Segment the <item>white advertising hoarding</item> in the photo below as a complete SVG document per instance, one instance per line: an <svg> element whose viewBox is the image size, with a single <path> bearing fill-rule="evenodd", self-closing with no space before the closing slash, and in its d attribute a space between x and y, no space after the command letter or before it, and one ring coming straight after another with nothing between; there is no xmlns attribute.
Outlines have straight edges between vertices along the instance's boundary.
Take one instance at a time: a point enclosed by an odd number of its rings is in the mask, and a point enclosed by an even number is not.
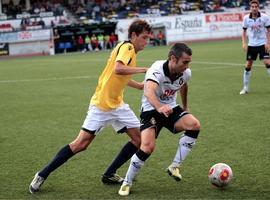
<svg viewBox="0 0 270 200"><path fill-rule="evenodd" d="M167 43L171 43L181 41L188 41L203 40L216 39L231 38L240 37L242 32L242 24L243 16L249 12L237 12L210 13L207 14L181 15L162 17L143 18L147 21L153 26L162 25L166 27L166 35ZM120 41L127 40L128 28L130 24L134 19L126 19L124 20L119 20L116 31L118 35Z"/></svg>
<svg viewBox="0 0 270 200"><path fill-rule="evenodd" d="M18 32L2 33L0 33L0 43L12 43L23 42L41 40L49 40L50 38L50 29L41 30L23 31Z"/></svg>

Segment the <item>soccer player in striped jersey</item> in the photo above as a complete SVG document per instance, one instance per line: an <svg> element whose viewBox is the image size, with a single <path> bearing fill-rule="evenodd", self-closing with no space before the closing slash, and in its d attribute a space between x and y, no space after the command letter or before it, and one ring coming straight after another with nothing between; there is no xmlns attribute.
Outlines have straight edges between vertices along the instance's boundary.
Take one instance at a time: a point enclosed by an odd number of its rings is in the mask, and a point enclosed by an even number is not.
<svg viewBox="0 0 270 200"><path fill-rule="evenodd" d="M131 79L132 74L145 73L148 68L144 67L136 67L136 56L139 51L143 50L147 43L151 29L150 25L145 20L135 20L129 27L128 33L129 41L122 42L117 45L111 53L106 66L99 78L97 87L95 92L91 99L87 115L80 131L76 139L70 143L61 148L52 160L42 169L36 173L29 187L30 193L34 193L39 191L41 186L51 173L66 162L70 158L76 154L86 149L103 128L108 125L112 125L115 130L119 133L123 133L126 132L130 139L117 156L103 175L102 178L103 183L114 184L121 184L123 180L120 176L116 174L116 170L124 164L136 152L140 145L140 132L139 130L140 124L138 119L130 108L128 104L124 103L123 96L126 85L138 89L143 89L143 83Z"/></svg>
<svg viewBox="0 0 270 200"><path fill-rule="evenodd" d="M168 60L162 60L154 62L147 72L145 78L144 94L142 98L141 127L140 125L141 135L141 145L139 150L132 156L129 168L126 174L125 179L118 193L122 196L126 196L129 195L131 186L136 175L154 150L155 148L156 139L163 127L167 128L171 133L175 134L184 131L182 137L180 137L177 151L174 159L170 166L167 169L168 174L173 177L176 181L180 181L182 177L179 171L179 168L183 161L190 152L193 146L194 146L200 130L200 123L188 110L188 101L187 97L188 93L188 82L191 77L191 71L188 66L191 61L192 53L191 49L185 43L175 43L172 47L168 55ZM179 106L176 101L178 91L182 100L182 107Z"/></svg>
<svg viewBox="0 0 270 200"><path fill-rule="evenodd" d="M270 76L270 62L269 55L270 33L270 19L266 14L259 12L259 0L250 0L250 13L244 16L243 22L242 43L243 49L247 52L246 57L246 63L243 75L243 89L240 91L240 95L247 94L249 91L249 85L253 61L257 60L258 53L261 61L262 59L267 71ZM248 47L247 44L247 37L248 39Z"/></svg>

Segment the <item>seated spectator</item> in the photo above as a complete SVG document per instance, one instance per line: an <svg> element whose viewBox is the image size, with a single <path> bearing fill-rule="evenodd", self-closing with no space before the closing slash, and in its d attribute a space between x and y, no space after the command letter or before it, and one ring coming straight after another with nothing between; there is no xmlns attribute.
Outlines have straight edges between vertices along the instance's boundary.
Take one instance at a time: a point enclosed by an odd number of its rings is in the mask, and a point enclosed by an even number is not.
<svg viewBox="0 0 270 200"><path fill-rule="evenodd" d="M159 40L156 38L155 37L153 31L151 31L150 34L150 44L154 46L160 45L159 44Z"/></svg>
<svg viewBox="0 0 270 200"><path fill-rule="evenodd" d="M110 37L107 33L104 37L104 46L105 50L110 49L111 49Z"/></svg>
<svg viewBox="0 0 270 200"><path fill-rule="evenodd" d="M110 36L110 41L112 49L113 48L116 46L118 39L116 35L115 35L113 31Z"/></svg>
<svg viewBox="0 0 270 200"><path fill-rule="evenodd" d="M91 38L92 49L98 51L99 49L99 43L97 38L95 34L93 34Z"/></svg>
<svg viewBox="0 0 270 200"><path fill-rule="evenodd" d="M85 41L85 49L83 50L88 51L92 51L93 49L92 50L91 40L89 36L87 35L86 34Z"/></svg>
<svg viewBox="0 0 270 200"><path fill-rule="evenodd" d="M26 30L26 27L30 25L30 18L29 17L25 18L23 17L21 20L21 24L20 22L21 28L22 30Z"/></svg>
<svg viewBox="0 0 270 200"><path fill-rule="evenodd" d="M99 47L102 51L104 48L104 35L101 33L99 33L97 37L99 45Z"/></svg>
<svg viewBox="0 0 270 200"><path fill-rule="evenodd" d="M41 17L38 23L38 25L40 25L44 30L45 26L45 23Z"/></svg>
<svg viewBox="0 0 270 200"><path fill-rule="evenodd" d="M159 42L159 45L166 45L166 41L164 33L160 30L157 35L157 38Z"/></svg>

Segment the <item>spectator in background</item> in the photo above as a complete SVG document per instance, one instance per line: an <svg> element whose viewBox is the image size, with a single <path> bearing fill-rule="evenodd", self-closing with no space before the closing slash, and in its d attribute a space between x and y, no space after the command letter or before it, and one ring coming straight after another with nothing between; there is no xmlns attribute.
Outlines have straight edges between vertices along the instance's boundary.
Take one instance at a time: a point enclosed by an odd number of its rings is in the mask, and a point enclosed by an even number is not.
<svg viewBox="0 0 270 200"><path fill-rule="evenodd" d="M118 40L116 35L115 35L113 31L110 36L110 41L112 49L113 48L116 46Z"/></svg>
<svg viewBox="0 0 270 200"><path fill-rule="evenodd" d="M107 33L104 37L104 48L105 50L110 49L111 49L110 38L110 37Z"/></svg>
<svg viewBox="0 0 270 200"><path fill-rule="evenodd" d="M24 16L21 21L21 28L22 30L26 30L26 27L30 25L30 18L28 17L25 18Z"/></svg>
<svg viewBox="0 0 270 200"><path fill-rule="evenodd" d="M160 45L166 45L166 42L164 33L160 30L157 35L157 39L158 39Z"/></svg>
<svg viewBox="0 0 270 200"><path fill-rule="evenodd" d="M82 36L80 34L77 40L77 43L79 51L83 51L84 49L84 40Z"/></svg>
<svg viewBox="0 0 270 200"><path fill-rule="evenodd" d="M159 40L156 38L155 37L153 31L151 31L150 34L149 38L150 36L150 44L154 46L160 45L159 44Z"/></svg>
<svg viewBox="0 0 270 200"><path fill-rule="evenodd" d="M54 29L53 36L54 41L55 53L59 53L59 49L60 37L59 33L57 29Z"/></svg>
<svg viewBox="0 0 270 200"><path fill-rule="evenodd" d="M93 50L98 51L99 49L99 45L98 40L95 34L94 33L91 37L91 41L92 47Z"/></svg>
<svg viewBox="0 0 270 200"><path fill-rule="evenodd" d="M83 50L88 51L92 51L93 49L92 50L91 40L89 36L87 35L86 34L85 41L85 49Z"/></svg>
<svg viewBox="0 0 270 200"><path fill-rule="evenodd" d="M41 17L40 20L38 23L38 25L40 25L44 30L45 27L45 23Z"/></svg>
<svg viewBox="0 0 270 200"><path fill-rule="evenodd" d="M97 37L99 45L100 50L103 50L104 48L104 35L101 33L99 33Z"/></svg>

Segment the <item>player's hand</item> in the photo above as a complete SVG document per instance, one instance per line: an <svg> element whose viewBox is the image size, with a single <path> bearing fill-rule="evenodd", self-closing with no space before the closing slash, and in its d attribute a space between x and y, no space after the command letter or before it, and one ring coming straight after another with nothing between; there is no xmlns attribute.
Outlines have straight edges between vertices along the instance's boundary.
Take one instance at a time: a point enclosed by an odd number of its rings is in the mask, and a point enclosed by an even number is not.
<svg viewBox="0 0 270 200"><path fill-rule="evenodd" d="M173 112L172 108L168 105L164 105L160 107L157 111L162 114L163 114L167 117L169 117L169 115Z"/></svg>
<svg viewBox="0 0 270 200"><path fill-rule="evenodd" d="M265 52L268 53L269 53L269 44L265 44Z"/></svg>
<svg viewBox="0 0 270 200"><path fill-rule="evenodd" d="M244 42L242 45L242 46L245 52L247 51L247 46Z"/></svg>
<svg viewBox="0 0 270 200"><path fill-rule="evenodd" d="M143 72L146 73L149 68L145 67L142 67Z"/></svg>

